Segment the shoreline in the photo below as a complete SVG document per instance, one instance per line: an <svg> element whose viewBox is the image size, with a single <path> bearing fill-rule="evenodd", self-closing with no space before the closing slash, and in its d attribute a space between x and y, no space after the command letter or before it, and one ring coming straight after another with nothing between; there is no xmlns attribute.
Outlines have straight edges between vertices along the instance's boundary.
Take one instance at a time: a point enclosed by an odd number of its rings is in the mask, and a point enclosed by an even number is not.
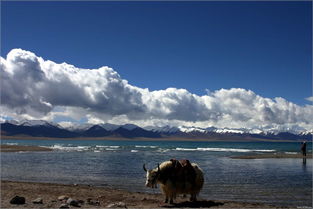
<svg viewBox="0 0 313 209"><path fill-rule="evenodd" d="M9 136L1 135L1 140L70 140L86 140L113 141L170 141L197 142L299 142L299 143L303 141L304 140L289 140L271 139L253 138L249 137L245 138L241 137L231 138L195 138L173 137L149 138L145 137L136 137L132 138L120 137L83 137L67 138L45 137L37 137L21 135L22 136Z"/></svg>
<svg viewBox="0 0 313 209"><path fill-rule="evenodd" d="M8 181L1 180L1 208L20 208L21 206L12 204L9 203L11 199L16 196L20 196L25 197L26 203L22 207L27 208L59 208L63 201L58 200L58 197L64 195L81 202L81 208L104 208L109 206L118 207L118 204L128 208L192 208L196 207L215 208L286 208L286 207L261 203L228 201L224 200L208 200L201 197L201 192L198 201L193 203L188 201L188 198L178 197L173 205L164 203L164 198L162 194L154 194L138 192L131 192L112 188L100 187L85 185L74 185L51 183L28 182ZM37 198L42 198L44 204L35 204L31 202ZM288 207L292 209L297 207Z"/></svg>
<svg viewBox="0 0 313 209"><path fill-rule="evenodd" d="M278 153L274 153L268 154L269 153L265 154L259 154L251 155L233 156L229 158L236 159L274 159L272 158L279 159L296 158L308 159L312 159L312 154L307 154L306 157L302 157L304 156L300 153L294 154Z"/></svg>

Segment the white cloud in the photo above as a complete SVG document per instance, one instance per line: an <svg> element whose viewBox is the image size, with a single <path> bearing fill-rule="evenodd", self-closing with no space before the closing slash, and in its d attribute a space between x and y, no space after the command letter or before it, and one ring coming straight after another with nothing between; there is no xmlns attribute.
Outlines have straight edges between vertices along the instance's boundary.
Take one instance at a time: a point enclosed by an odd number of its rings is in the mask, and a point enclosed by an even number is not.
<svg viewBox="0 0 313 209"><path fill-rule="evenodd" d="M116 71L109 67L102 67L98 69L82 69L65 63L59 64L41 58L30 52L19 49L12 49L5 59L1 57L1 110L3 116L10 116L14 118L43 119L51 120L56 117L69 117L77 121L84 118L91 123L107 122L122 123L132 122L141 125L195 125L203 127L211 126L226 127L288 127L294 129L307 129L313 125L313 105L300 106L278 97L273 99L264 98L249 90L237 88L227 89L222 89L202 95L193 94L184 89L169 88L164 90L151 91L131 85L119 75ZM71 124L64 121L63 125Z"/></svg>
<svg viewBox="0 0 313 209"><path fill-rule="evenodd" d="M313 96L309 97L307 97L306 100L312 102L313 102Z"/></svg>

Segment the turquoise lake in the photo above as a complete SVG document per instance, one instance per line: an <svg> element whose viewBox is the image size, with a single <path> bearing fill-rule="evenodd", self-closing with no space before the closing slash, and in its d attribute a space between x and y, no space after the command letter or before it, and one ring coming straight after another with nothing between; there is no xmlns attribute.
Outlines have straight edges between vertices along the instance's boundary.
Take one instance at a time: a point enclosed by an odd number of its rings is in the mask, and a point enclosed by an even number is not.
<svg viewBox="0 0 313 209"><path fill-rule="evenodd" d="M53 152L13 152L1 153L1 180L8 180L75 184L86 184L123 189L140 192L159 193L160 189L151 189L144 186L145 174L142 168L144 162L150 169L156 167L158 163L174 158L179 159L187 159L198 164L205 173L205 182L204 187L200 194L200 198L211 200L232 200L254 202L262 202L270 204L285 206L312 206L312 159L308 159L304 165L302 159L291 158L285 159L231 159L230 156L235 156L268 153L282 153L295 154L300 152L300 142L189 142L167 141L135 141L131 140L121 141L79 140L1 140L1 144L24 145L33 145L53 148ZM308 152L312 154L312 143L308 143Z"/></svg>

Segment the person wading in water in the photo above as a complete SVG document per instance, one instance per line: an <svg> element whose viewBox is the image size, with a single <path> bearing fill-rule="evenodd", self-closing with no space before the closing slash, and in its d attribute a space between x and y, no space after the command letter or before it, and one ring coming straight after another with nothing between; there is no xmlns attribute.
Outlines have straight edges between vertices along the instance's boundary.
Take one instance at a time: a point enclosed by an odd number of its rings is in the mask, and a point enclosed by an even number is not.
<svg viewBox="0 0 313 209"><path fill-rule="evenodd" d="M305 165L306 161L306 142L303 142L301 146L301 150L303 157L303 162Z"/></svg>

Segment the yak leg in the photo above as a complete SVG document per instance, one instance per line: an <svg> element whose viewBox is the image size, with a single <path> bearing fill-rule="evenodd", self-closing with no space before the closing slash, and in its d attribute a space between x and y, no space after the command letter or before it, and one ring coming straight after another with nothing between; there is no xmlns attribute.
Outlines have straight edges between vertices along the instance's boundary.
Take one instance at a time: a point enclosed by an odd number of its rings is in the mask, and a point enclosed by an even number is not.
<svg viewBox="0 0 313 209"><path fill-rule="evenodd" d="M195 201L197 200L196 195L197 194L191 194L190 201L194 202Z"/></svg>
<svg viewBox="0 0 313 209"><path fill-rule="evenodd" d="M169 195L167 191L165 194L165 201L163 202L168 203L168 199Z"/></svg>
<svg viewBox="0 0 313 209"><path fill-rule="evenodd" d="M176 196L175 193L172 193L170 197L170 204L173 204L174 203L173 200Z"/></svg>
<svg viewBox="0 0 313 209"><path fill-rule="evenodd" d="M160 185L162 191L165 196L165 201L163 202L168 203L169 196L169 192L166 186L162 184L161 183L161 187Z"/></svg>

